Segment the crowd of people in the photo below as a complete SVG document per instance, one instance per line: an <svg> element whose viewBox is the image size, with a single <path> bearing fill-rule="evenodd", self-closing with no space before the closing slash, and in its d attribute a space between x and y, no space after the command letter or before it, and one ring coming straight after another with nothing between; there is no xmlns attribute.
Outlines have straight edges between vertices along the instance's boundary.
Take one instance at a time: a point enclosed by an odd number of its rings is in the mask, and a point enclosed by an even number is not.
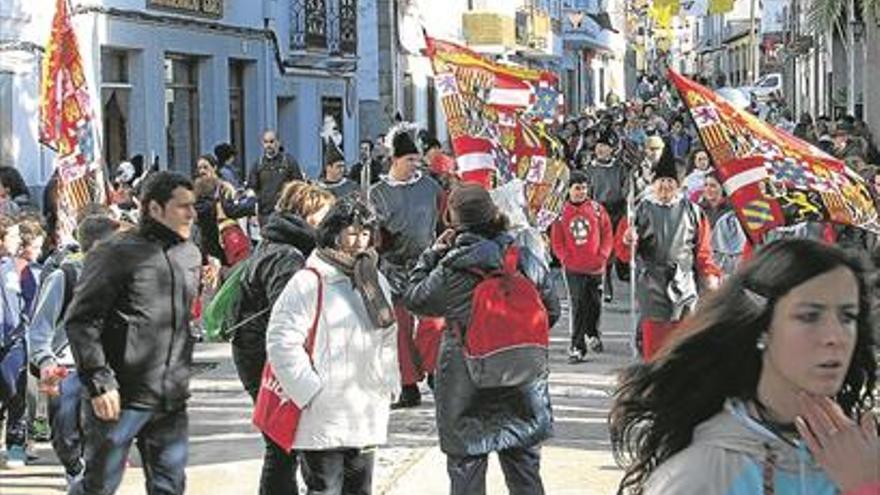
<svg viewBox="0 0 880 495"><path fill-rule="evenodd" d="M856 257L880 258L876 236L853 228L810 223L778 229L759 247L747 238L686 112L669 86L654 78L643 78L631 102L609 97L601 109L589 109L556 128L570 171L567 201L545 236L551 258L519 244L517 230L483 187L463 183L438 139L401 124L360 146L360 160L349 168L334 141L325 142L321 172L310 179L271 129L262 134L263 153L241 178L234 148L223 142L196 160L191 177L147 167L139 155L114 167L109 204L92 204L77 213L76 242L61 243L52 222L38 212L15 168L0 168L0 226L4 311L0 357L0 405L6 421L6 468L26 465L29 441L48 432L73 494L110 494L119 487L133 442L140 451L150 493L184 493L187 450L189 380L194 346L204 337L202 313L234 284L233 326L225 332L242 387L257 404L269 369L283 392L301 411L291 452L266 435L259 494L297 494L299 471L310 494L370 494L376 446L387 443L391 409L419 406L424 383L434 392L439 436L453 495L485 494L487 454L497 452L511 494L543 494L540 445L553 434L553 416L546 370L515 386L485 388L474 382L463 339L474 312L474 295L489 274L516 270L538 291L546 321L552 326L561 316L559 293L569 298L569 364L588 363L589 354L606 352L600 329L603 305L614 300L612 276L635 285L639 317L632 344L642 361L622 374L609 421L612 443L625 472L620 493L869 493L880 488L880 449L873 415L876 374L870 271ZM790 121L783 110L769 115L770 122L845 161L878 191L877 150L863 124L853 118Z"/></svg>

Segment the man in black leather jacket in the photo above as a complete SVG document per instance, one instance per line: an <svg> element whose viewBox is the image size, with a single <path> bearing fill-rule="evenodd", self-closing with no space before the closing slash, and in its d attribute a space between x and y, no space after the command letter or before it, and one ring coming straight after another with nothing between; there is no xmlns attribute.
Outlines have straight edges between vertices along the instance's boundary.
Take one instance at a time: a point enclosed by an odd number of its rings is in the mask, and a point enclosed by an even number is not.
<svg viewBox="0 0 880 495"><path fill-rule="evenodd" d="M192 184L186 177L172 172L157 172L146 181L141 198L141 223L135 230L118 235L93 249L87 257L65 322L78 373L88 396L82 403L85 468L82 478L73 482L69 494L113 494L121 482L129 448L136 437L147 476L147 493L180 494L184 493L188 437L187 398L195 337L190 325L190 309L197 292L200 274L199 250L189 240L195 214Z"/></svg>

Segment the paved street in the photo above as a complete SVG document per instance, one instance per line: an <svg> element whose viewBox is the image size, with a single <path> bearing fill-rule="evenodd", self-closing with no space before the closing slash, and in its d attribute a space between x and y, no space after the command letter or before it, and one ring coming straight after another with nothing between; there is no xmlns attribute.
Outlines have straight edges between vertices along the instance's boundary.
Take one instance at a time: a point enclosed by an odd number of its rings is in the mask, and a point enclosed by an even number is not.
<svg viewBox="0 0 880 495"><path fill-rule="evenodd" d="M606 352L578 365L566 364L568 322L564 317L554 329L551 387L557 434L543 448L542 472L549 495L575 494L584 495L613 493L621 473L611 457L606 420L616 370L627 363L629 353L626 334L628 304L620 298L606 307L602 324ZM188 473L188 494L234 495L255 493L261 464L262 440L250 425L251 403L239 384L227 344L209 344L198 347L196 359L199 371L192 384L190 454ZM390 446L379 449L375 481L376 493L390 495L440 495L448 493L445 458L437 446L432 397L426 388L423 405L415 409L394 412L392 416ZM4 495L50 495L64 492L64 478L48 444L37 444L40 460L34 465L18 471L0 470L0 492ZM141 469L128 469L119 495L143 494ZM497 460L490 461L488 494L506 494ZM617 285L618 296L627 291L625 286ZM138 467L137 453L132 454L132 464Z"/></svg>

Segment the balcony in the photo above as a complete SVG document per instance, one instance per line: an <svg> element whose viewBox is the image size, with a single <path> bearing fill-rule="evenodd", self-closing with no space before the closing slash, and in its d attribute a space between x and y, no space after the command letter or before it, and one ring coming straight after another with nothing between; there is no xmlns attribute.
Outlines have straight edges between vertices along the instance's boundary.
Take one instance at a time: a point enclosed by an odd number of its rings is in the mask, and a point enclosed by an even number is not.
<svg viewBox="0 0 880 495"><path fill-rule="evenodd" d="M291 0L290 45L290 52L284 64L295 67L322 68L330 70L352 71L356 69L357 43L357 0Z"/></svg>

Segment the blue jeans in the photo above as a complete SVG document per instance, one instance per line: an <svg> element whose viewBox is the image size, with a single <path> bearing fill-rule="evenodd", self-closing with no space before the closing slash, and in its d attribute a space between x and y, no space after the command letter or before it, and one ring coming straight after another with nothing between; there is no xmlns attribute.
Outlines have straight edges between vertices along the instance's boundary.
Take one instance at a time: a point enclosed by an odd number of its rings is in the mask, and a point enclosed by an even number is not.
<svg viewBox="0 0 880 495"><path fill-rule="evenodd" d="M174 412L159 412L146 410L122 409L119 419L114 422L102 421L95 416L90 400L84 398L81 405L85 466L83 478L70 487L68 495L110 495L116 492L121 482L132 441L137 440L137 446L141 456L146 480L147 493L151 495L182 495L185 490L185 469L188 453L188 416L185 408Z"/></svg>
<svg viewBox="0 0 880 495"><path fill-rule="evenodd" d="M27 382L27 370L26 343L20 339L14 340L12 344L4 347L4 337L0 329L0 423L6 418L5 442L8 449L11 445L25 447L27 434L26 396Z"/></svg>
<svg viewBox="0 0 880 495"><path fill-rule="evenodd" d="M56 397L50 397L48 405L48 413L52 434L51 438L53 449L68 473L76 474L81 467L82 449L80 421L80 406L82 386L75 370L70 370L68 375L63 379L60 385L60 395Z"/></svg>

